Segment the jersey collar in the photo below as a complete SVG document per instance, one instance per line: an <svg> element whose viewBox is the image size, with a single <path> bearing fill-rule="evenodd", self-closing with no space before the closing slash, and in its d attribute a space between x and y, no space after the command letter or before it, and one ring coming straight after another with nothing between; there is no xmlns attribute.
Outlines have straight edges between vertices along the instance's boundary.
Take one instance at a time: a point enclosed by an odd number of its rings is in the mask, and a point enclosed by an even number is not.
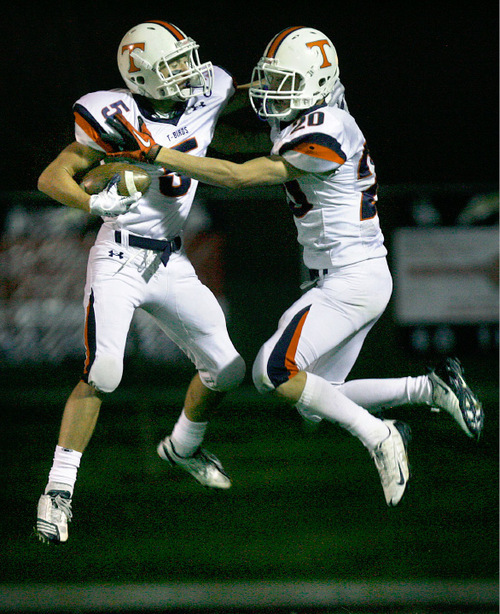
<svg viewBox="0 0 500 614"><path fill-rule="evenodd" d="M142 116L146 119L160 123L166 123L174 125L177 125L180 119L187 107L187 102L178 102L168 116L158 113L149 99L143 96L134 93L133 97L139 109Z"/></svg>
<svg viewBox="0 0 500 614"><path fill-rule="evenodd" d="M289 121L282 121L278 120L279 126L279 131L282 131L302 117L323 107L328 106L324 99L323 101L319 103L301 111L295 116L295 118Z"/></svg>

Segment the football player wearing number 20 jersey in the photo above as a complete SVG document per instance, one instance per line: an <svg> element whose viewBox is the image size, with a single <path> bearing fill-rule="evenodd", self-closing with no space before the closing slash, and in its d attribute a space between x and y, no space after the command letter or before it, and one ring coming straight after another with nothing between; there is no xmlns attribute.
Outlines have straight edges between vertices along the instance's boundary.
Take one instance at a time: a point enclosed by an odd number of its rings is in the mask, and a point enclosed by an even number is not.
<svg viewBox="0 0 500 614"><path fill-rule="evenodd" d="M89 257L84 300L86 357L83 376L66 403L53 462L45 492L39 499L36 532L42 540L57 543L67 541L73 491L81 457L93 432L103 397L116 389L121 380L126 339L135 309L141 308L151 315L165 334L173 340L193 362L197 372L189 386L182 411L171 434L159 443L157 450L162 459L189 472L202 485L218 489L229 489L231 481L218 459L201 447L211 412L221 402L225 392L241 384L245 369L244 362L229 338L224 313L212 292L200 282L183 249L182 232L196 191L197 181L149 163L139 163L153 177L148 192L120 196L112 182L101 192L90 196L79 187L76 178L120 149L120 139L113 127L113 116L118 113L132 126L148 130L157 143L203 157L213 137L216 120L236 91L232 79L225 71L209 62L200 63L197 43L170 22L152 21L137 25L125 34L118 48L118 66L127 88L94 92L81 97L74 106L76 141L66 147L39 177L39 188L54 199L68 206L79 208L102 217L103 222Z"/></svg>
<svg viewBox="0 0 500 614"><path fill-rule="evenodd" d="M261 393L272 392L292 403L305 418L314 421L327 420L338 424L360 440L372 457L379 474L386 502L390 506L396 506L404 495L409 478L407 447L410 436L409 426L399 421L376 416L382 409L405 404L429 406L448 411L468 437L479 438L483 424L482 406L463 378L463 371L458 359L448 358L427 375L387 379L365 379L346 381L367 335L385 310L392 292L392 281L377 210L377 181L374 165L363 133L348 110L340 80L337 55L332 41L320 31L310 27L290 27L277 34L267 46L253 73L249 90L250 100L257 115L269 122L273 146L269 156L256 158L240 164L209 158L199 158L151 143L146 147L139 142L126 154L132 159L153 161L203 182L235 189L261 185L284 184L310 280L304 287L305 292L280 318L276 332L261 347L253 366L254 384Z"/></svg>

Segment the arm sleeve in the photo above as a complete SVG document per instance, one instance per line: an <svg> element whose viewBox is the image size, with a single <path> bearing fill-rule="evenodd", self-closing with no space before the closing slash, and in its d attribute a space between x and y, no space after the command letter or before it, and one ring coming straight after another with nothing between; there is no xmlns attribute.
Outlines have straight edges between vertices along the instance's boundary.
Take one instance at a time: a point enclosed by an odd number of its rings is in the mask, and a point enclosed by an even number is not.
<svg viewBox="0 0 500 614"><path fill-rule="evenodd" d="M320 132L312 133L302 135L283 144L277 153L295 167L303 171L320 173L333 171L346 162L347 157L338 141L332 136Z"/></svg>
<svg viewBox="0 0 500 614"><path fill-rule="evenodd" d="M86 107L77 102L73 107L73 111L75 120L75 140L79 143L90 147L104 153L112 152L112 147L104 142L102 138L106 131L104 129L88 110Z"/></svg>
<svg viewBox="0 0 500 614"><path fill-rule="evenodd" d="M117 112L123 113L131 123L136 124L137 108L129 91L122 89L114 89L116 90L98 91L86 94L76 101L73 108L75 123L75 140L79 143L90 147L104 153L116 151L111 142L106 139L106 135L118 136L106 123L106 117Z"/></svg>

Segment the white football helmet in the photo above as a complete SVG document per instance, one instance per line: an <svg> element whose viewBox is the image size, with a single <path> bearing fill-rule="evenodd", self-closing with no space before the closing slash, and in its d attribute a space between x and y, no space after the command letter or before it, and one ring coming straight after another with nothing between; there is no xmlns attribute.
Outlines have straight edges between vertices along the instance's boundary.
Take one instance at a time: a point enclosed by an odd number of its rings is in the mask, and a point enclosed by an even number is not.
<svg viewBox="0 0 500 614"><path fill-rule="evenodd" d="M290 27L281 32L273 38L266 48L263 56L253 70L252 79L253 86L249 90L250 99L255 112L262 118L278 118L285 121L291 121L302 110L312 107L327 96L333 90L339 79L339 68L336 50L331 40L318 30L307 27Z"/></svg>
<svg viewBox="0 0 500 614"><path fill-rule="evenodd" d="M199 45L174 25L163 21L149 21L138 25L127 32L120 43L118 50L118 65L121 75L127 86L132 92L157 100L170 99L182 101L201 94L210 95L213 82L213 68L211 62L200 63L198 52Z"/></svg>

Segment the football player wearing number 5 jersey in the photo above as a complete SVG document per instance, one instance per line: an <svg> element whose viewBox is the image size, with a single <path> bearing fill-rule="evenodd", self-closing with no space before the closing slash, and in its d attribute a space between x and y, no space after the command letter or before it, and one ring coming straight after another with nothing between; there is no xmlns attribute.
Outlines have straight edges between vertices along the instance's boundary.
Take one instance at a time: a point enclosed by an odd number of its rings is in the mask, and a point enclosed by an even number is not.
<svg viewBox="0 0 500 614"><path fill-rule="evenodd" d="M220 402L225 392L241 384L246 365L229 338L224 313L212 292L200 282L182 247L182 232L196 191L197 181L151 164L142 165L152 176L151 186L144 195L120 196L112 182L100 193L90 196L83 191L75 179L119 149L122 136L111 126L114 113L121 113L130 127L148 131L158 143L203 157L211 140L218 117L235 92L232 77L220 68L199 61L197 44L171 23L154 21L136 25L123 37L118 49L118 67L128 88L94 92L83 96L74 106L76 140L62 151L40 176L39 188L58 202L102 216L103 222L89 257L84 301L86 357L83 376L71 394L65 406L57 445L45 492L39 499L36 531L42 540L58 543L67 541L73 491L81 457L94 430L102 399L117 388L121 380L126 339L135 310L142 307L194 363L197 371L189 386L182 411L171 434L159 443L157 450L162 459L189 472L202 485L218 489L229 489L231 481L218 459L201 447L211 412ZM135 132L144 147L152 142Z"/></svg>
<svg viewBox="0 0 500 614"><path fill-rule="evenodd" d="M262 346L253 365L253 381L260 392L273 392L293 404L304 417L312 421L326 420L339 424L361 441L374 460L388 506L396 506L404 495L409 478L407 451L410 429L403 422L379 418L375 414L385 408L405 404L421 404L448 411L469 437L479 438L483 424L483 409L463 378L463 371L458 360L449 358L426 376L346 381L366 337L385 309L392 293L392 279L386 260L386 250L377 212L377 179L365 138L347 107L339 74L337 55L332 41L320 31L307 27L289 27L272 39L254 70L249 92L251 103L257 115L269 121L273 146L270 155L238 164L210 158L196 158L155 144L145 147L138 143L127 155L133 159L154 161L203 182L230 188L242 188L260 185L284 184L310 278L304 293L281 317L276 332Z"/></svg>

